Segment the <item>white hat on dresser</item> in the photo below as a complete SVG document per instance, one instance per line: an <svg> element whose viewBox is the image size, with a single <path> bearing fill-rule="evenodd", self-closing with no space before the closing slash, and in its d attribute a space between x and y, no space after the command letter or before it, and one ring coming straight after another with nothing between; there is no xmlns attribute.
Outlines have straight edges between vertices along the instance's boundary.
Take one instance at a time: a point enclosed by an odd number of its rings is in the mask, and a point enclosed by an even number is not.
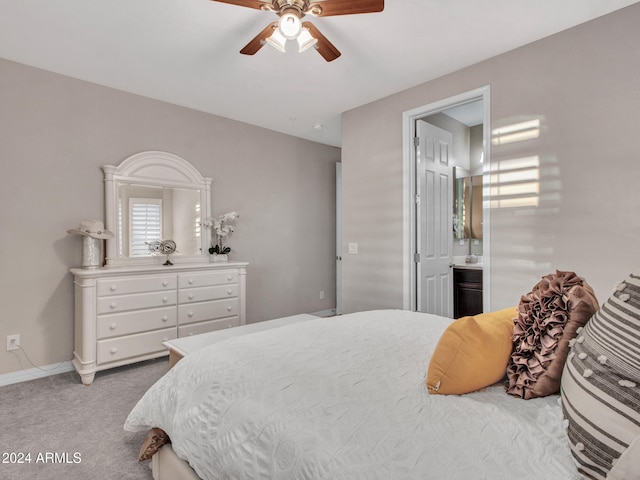
<svg viewBox="0 0 640 480"><path fill-rule="evenodd" d="M106 230L102 221L98 220L83 220L77 229L70 229L66 232L70 233L77 234L99 239L109 239L114 238L114 234L110 231Z"/></svg>

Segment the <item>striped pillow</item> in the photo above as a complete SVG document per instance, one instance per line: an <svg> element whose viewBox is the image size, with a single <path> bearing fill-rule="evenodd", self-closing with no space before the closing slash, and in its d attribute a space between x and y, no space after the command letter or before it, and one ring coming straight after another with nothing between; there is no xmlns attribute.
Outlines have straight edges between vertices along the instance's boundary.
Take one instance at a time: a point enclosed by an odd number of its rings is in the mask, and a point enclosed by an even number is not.
<svg viewBox="0 0 640 480"><path fill-rule="evenodd" d="M564 415L568 422L568 436L572 452L581 473L590 478L604 479L618 459L640 433L640 275L632 275L616 286L616 290L587 323L574 342L564 369L561 384L561 392Z"/></svg>

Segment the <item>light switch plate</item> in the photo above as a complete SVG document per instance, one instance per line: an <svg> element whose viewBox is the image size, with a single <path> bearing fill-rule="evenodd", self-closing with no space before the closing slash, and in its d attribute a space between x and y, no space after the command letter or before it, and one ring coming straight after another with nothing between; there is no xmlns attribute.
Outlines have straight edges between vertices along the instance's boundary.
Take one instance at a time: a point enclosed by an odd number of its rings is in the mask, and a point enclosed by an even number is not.
<svg viewBox="0 0 640 480"><path fill-rule="evenodd" d="M348 246L348 253L351 254L358 254L358 243L349 243Z"/></svg>

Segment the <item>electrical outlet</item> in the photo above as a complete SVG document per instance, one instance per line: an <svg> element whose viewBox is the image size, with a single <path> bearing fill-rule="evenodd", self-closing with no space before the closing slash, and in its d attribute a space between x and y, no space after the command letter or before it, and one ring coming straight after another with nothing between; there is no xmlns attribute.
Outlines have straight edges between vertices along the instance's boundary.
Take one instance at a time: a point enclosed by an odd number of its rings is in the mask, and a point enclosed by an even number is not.
<svg viewBox="0 0 640 480"><path fill-rule="evenodd" d="M7 351L12 351L21 349L20 348L20 335L8 335L7 338L7 348L6 346Z"/></svg>
<svg viewBox="0 0 640 480"><path fill-rule="evenodd" d="M324 300L325 298L325 293L324 291L320 291L320 292L319 296L320 300Z"/></svg>

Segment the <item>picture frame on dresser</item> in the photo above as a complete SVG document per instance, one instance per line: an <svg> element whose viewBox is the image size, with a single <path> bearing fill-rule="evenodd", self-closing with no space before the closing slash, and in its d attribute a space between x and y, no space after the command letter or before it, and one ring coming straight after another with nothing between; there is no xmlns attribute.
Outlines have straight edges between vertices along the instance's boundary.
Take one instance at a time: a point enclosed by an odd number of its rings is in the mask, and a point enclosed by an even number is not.
<svg viewBox="0 0 640 480"><path fill-rule="evenodd" d="M74 351L72 362L84 385L91 385L98 371L168 355L168 348L162 343L178 338L246 324L246 281L247 263L234 261L210 263L207 249L211 235L206 220L210 217L211 179L203 177L196 168L182 158L166 152L148 151L131 156L117 166L104 165L106 226L116 235L107 241L105 266L95 269L73 268L75 304ZM162 240L173 239L178 247L167 264L165 255L157 255L150 249L140 248L133 236L130 207L133 199L148 198L161 207Z"/></svg>

